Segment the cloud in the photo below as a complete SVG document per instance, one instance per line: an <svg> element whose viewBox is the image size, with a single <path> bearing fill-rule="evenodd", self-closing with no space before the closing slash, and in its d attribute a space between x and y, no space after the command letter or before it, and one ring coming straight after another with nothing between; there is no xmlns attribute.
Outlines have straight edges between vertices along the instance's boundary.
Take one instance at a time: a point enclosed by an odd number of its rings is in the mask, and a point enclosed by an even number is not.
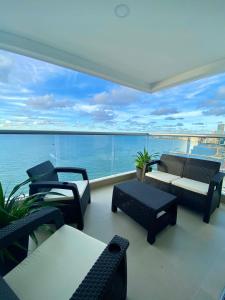
<svg viewBox="0 0 225 300"><path fill-rule="evenodd" d="M72 76L74 77L79 72L72 71L65 68L60 67L56 65L34 59L13 53L8 52L0 49L0 82L8 83L15 87L16 86L33 85L43 83L52 78L62 75L65 76L66 74L68 78Z"/></svg>
<svg viewBox="0 0 225 300"><path fill-rule="evenodd" d="M12 60L8 57L0 54L0 82L7 83L8 81L10 72L13 64Z"/></svg>
<svg viewBox="0 0 225 300"><path fill-rule="evenodd" d="M203 108L207 109L205 108L218 106L220 107L225 105L225 98L224 98L218 97L220 98L208 99L203 101L199 103L199 107Z"/></svg>
<svg viewBox="0 0 225 300"><path fill-rule="evenodd" d="M151 115L165 115L174 114L178 113L178 110L175 108L160 108L158 109L157 109L151 112Z"/></svg>
<svg viewBox="0 0 225 300"><path fill-rule="evenodd" d="M178 113L173 116L175 117L190 118L196 117L200 117L202 115L202 111L200 110L193 110L195 111L190 110L192 111L187 111Z"/></svg>
<svg viewBox="0 0 225 300"><path fill-rule="evenodd" d="M27 129L28 125L30 130L30 128L36 129L40 128L40 129L47 126L48 127L54 128L61 127L61 128L65 126L65 123L61 121L44 119L36 117L35 119L31 118L16 118L15 116L15 118L3 120L4 121L0 121L0 128L6 129L10 129L10 128L14 129L18 129L18 127L21 129Z"/></svg>
<svg viewBox="0 0 225 300"><path fill-rule="evenodd" d="M179 122L176 124L169 124L161 125L162 128L172 128L176 129L178 127L182 127L185 125L183 123Z"/></svg>
<svg viewBox="0 0 225 300"><path fill-rule="evenodd" d="M202 122L195 122L197 123L192 123L192 125L204 126L204 123Z"/></svg>
<svg viewBox="0 0 225 300"><path fill-rule="evenodd" d="M218 90L218 94L219 96L223 96L224 98L225 94L225 86L220 86Z"/></svg>
<svg viewBox="0 0 225 300"><path fill-rule="evenodd" d="M130 117L129 120L131 121L141 119L143 119L143 116L141 115L134 115Z"/></svg>
<svg viewBox="0 0 225 300"><path fill-rule="evenodd" d="M110 110L104 110L98 109L100 110L97 110L91 113L91 115L94 120L94 121L101 122L111 121L114 120L115 116L116 116L114 112Z"/></svg>
<svg viewBox="0 0 225 300"><path fill-rule="evenodd" d="M121 122L116 122L116 124L119 130L128 131L144 132L153 131L151 130L155 128L156 121L150 121L143 119L142 120L135 118L131 117ZM117 115L117 119L119 118Z"/></svg>
<svg viewBox="0 0 225 300"><path fill-rule="evenodd" d="M118 87L106 92L106 91L97 94L93 96L90 100L91 103L107 105L113 106L114 105L128 105L133 103L137 101L139 98L141 94L139 91L130 88L124 87Z"/></svg>
<svg viewBox="0 0 225 300"><path fill-rule="evenodd" d="M52 94L48 95L33 97L29 98L27 102L26 101L26 106L27 106L33 109L42 110L54 109L63 108L67 108L73 106L74 104L72 101L68 100L56 100Z"/></svg>
<svg viewBox="0 0 225 300"><path fill-rule="evenodd" d="M92 105L86 104L76 103L73 107L74 110L79 112L90 113L97 111L101 108L100 107L99 105Z"/></svg>
<svg viewBox="0 0 225 300"><path fill-rule="evenodd" d="M185 118L181 117L166 117L165 120L182 120Z"/></svg>
<svg viewBox="0 0 225 300"><path fill-rule="evenodd" d="M207 110L203 111L203 115L209 116L212 115L217 116L221 116L225 115L225 106L216 106L218 107L213 107Z"/></svg>
<svg viewBox="0 0 225 300"><path fill-rule="evenodd" d="M205 90L203 89L199 89L196 91L190 92L190 93L186 95L187 100L188 99L192 99L196 97L196 96L200 94Z"/></svg>
<svg viewBox="0 0 225 300"><path fill-rule="evenodd" d="M32 120L32 122L30 121L31 124L35 126L44 126L42 125L46 126L51 125L56 126L56 125L60 126L64 125L64 122L59 121L55 120L42 119L40 118L41 119Z"/></svg>
<svg viewBox="0 0 225 300"><path fill-rule="evenodd" d="M129 115L128 113L128 118L124 118L126 119L126 122L131 122L129 123L133 124L133 122L139 122L141 124L155 124L156 122L156 121L149 118L149 115L142 115L138 116L140 115L135 115L129 116Z"/></svg>
<svg viewBox="0 0 225 300"><path fill-rule="evenodd" d="M163 127L168 128L175 128L177 126L175 125L169 124L167 125L162 126L158 126L159 128Z"/></svg>
<svg viewBox="0 0 225 300"><path fill-rule="evenodd" d="M225 86L223 85L219 87L213 96L208 99L204 100L199 103L199 107L203 108L203 115L208 115L208 116L212 115L216 116L223 115L225 114Z"/></svg>
<svg viewBox="0 0 225 300"><path fill-rule="evenodd" d="M80 130L112 130L139 131L166 130L170 132L187 132L184 130L206 131L211 132L216 129L218 119L223 119L225 107L225 74L208 78L151 94L141 92L97 78L19 55L0 50L0 118L7 121L4 126L12 127L18 125L18 128L30 128L30 125L36 128L49 128L62 129L62 121L70 128L74 130L73 125ZM19 115L25 117L19 119Z"/></svg>

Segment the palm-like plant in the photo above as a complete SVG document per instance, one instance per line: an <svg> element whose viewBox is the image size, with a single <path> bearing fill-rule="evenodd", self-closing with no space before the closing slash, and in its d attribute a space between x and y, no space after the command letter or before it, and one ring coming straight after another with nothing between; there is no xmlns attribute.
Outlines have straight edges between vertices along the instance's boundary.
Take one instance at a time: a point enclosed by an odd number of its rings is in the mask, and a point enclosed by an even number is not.
<svg viewBox="0 0 225 300"><path fill-rule="evenodd" d="M145 165L149 162L151 158L147 150L146 149L145 147L143 152L140 152L142 151L137 152L136 159L135 158L136 167L140 169L143 169Z"/></svg>
<svg viewBox="0 0 225 300"><path fill-rule="evenodd" d="M43 194L47 194L45 193L39 193L29 196L28 196L24 194L19 191L24 185L28 184L31 180L32 179L27 179L21 183L16 185L9 194L8 197L3 191L2 185L0 181L0 228L1 228L13 222L14 221L23 217L38 209L47 204L43 201L37 201L39 197Z"/></svg>
<svg viewBox="0 0 225 300"><path fill-rule="evenodd" d="M146 168L153 158L155 158L160 154L158 153L149 154L149 153L145 147L143 151L144 152L138 151L136 157L135 162L137 170L137 176L139 180L143 181L145 172L147 168Z"/></svg>
<svg viewBox="0 0 225 300"><path fill-rule="evenodd" d="M160 154L158 153L149 154L149 153L145 147L142 153L141 151L137 152L137 153L135 161L136 165L137 168L142 169L154 158L155 158Z"/></svg>
<svg viewBox="0 0 225 300"><path fill-rule="evenodd" d="M33 180L30 178L18 184L11 191L8 196L3 191L2 185L0 181L0 228L1 228L11 223L16 220L21 218L45 206L54 205L55 202L48 203L44 201L40 201L40 198L48 194L55 195L63 196L63 194L55 192L49 192L51 191L37 193L29 196L24 194L20 192L20 189L27 184Z"/></svg>
<svg viewBox="0 0 225 300"><path fill-rule="evenodd" d="M8 196L4 192L0 181L0 229L5 226L9 225L9 224L34 212L45 206L54 204L52 201L51 204L44 201L40 201L40 197L43 197L47 194L60 195L64 194L53 192L43 192L34 194L30 196L24 194L20 192L20 189L32 180L29 178L21 183L16 185L9 194ZM2 249L4 250L0 250L0 261L5 262L6 259L16 262L18 262L14 255L10 253L7 249ZM14 244L18 250L21 249L24 251L28 251L19 242ZM32 232L31 237L37 245L37 239L34 233Z"/></svg>

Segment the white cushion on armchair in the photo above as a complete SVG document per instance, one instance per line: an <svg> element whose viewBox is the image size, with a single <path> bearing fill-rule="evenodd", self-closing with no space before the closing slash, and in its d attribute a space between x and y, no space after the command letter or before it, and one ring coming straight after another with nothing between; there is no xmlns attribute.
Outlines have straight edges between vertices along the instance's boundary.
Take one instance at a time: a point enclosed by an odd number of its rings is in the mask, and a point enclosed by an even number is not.
<svg viewBox="0 0 225 300"><path fill-rule="evenodd" d="M57 195L47 194L44 198L44 200L49 202L52 201L72 200L74 199L73 194L71 190L54 188L50 190L52 191L51 192L59 193L63 195ZM88 181L86 180L82 180L78 181L71 181L67 183L73 183L77 185L78 190L80 197L82 197L85 190L88 184Z"/></svg>
<svg viewBox="0 0 225 300"><path fill-rule="evenodd" d="M106 246L106 244L95 239L68 225L64 225L45 241L38 248L16 267L5 276L4 278L8 284L19 298L22 300L68 300L76 290Z"/></svg>

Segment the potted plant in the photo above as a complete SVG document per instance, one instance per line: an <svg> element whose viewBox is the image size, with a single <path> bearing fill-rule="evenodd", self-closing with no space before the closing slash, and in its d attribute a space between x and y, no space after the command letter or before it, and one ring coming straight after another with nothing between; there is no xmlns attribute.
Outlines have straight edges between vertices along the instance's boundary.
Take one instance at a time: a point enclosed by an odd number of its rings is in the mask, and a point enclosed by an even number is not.
<svg viewBox="0 0 225 300"><path fill-rule="evenodd" d="M40 197L50 193L60 195L62 194L51 192L45 192L39 193L29 196L19 191L23 186L31 182L31 179L28 179L23 182L15 186L9 194L4 193L1 182L0 183L0 229L29 214L30 214L44 206L50 205L44 201L40 201ZM27 256L28 245L29 235L27 237L19 240L12 246L6 249L0 251L0 273L5 274L8 272ZM33 233L30 237L36 242L38 241Z"/></svg>
<svg viewBox="0 0 225 300"><path fill-rule="evenodd" d="M157 157L158 155L158 153L150 154L149 153L145 147L142 153L141 151L137 152L137 154L135 160L136 167L136 171L138 180L143 181L146 171L151 171L152 168L148 168L148 164L150 163L152 159Z"/></svg>

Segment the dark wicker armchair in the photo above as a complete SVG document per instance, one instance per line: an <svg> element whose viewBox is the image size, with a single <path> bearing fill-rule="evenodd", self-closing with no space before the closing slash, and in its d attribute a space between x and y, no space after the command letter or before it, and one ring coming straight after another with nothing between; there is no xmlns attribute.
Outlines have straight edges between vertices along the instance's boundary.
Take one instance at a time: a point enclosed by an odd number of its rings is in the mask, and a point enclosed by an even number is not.
<svg viewBox="0 0 225 300"><path fill-rule="evenodd" d="M84 216L87 204L91 202L90 195L90 189L88 177L86 170L82 168L70 167L54 167L50 161L46 161L27 170L27 175L31 178L33 183L30 186L30 195L34 194L38 192L48 191L60 193L62 194L62 196L56 195L46 195L42 200L54 203L62 212L66 223L77 223L77 228L82 230L84 226ZM58 177L58 173L70 173L81 174L84 179L79 181L65 182L60 182ZM57 204L59 203L58 207Z"/></svg>
<svg viewBox="0 0 225 300"><path fill-rule="evenodd" d="M32 214L0 230L0 250L7 248L16 241L28 236L31 233L39 226L46 223L54 223L57 230L20 263L14 268L6 274L0 276L0 299L9 300L54 300L79 300L86 299L125 300L127 293L127 276L126 253L129 243L128 241L116 235L108 245L105 244L89 236L70 226L65 225L60 211L56 208L52 208L48 207Z"/></svg>

